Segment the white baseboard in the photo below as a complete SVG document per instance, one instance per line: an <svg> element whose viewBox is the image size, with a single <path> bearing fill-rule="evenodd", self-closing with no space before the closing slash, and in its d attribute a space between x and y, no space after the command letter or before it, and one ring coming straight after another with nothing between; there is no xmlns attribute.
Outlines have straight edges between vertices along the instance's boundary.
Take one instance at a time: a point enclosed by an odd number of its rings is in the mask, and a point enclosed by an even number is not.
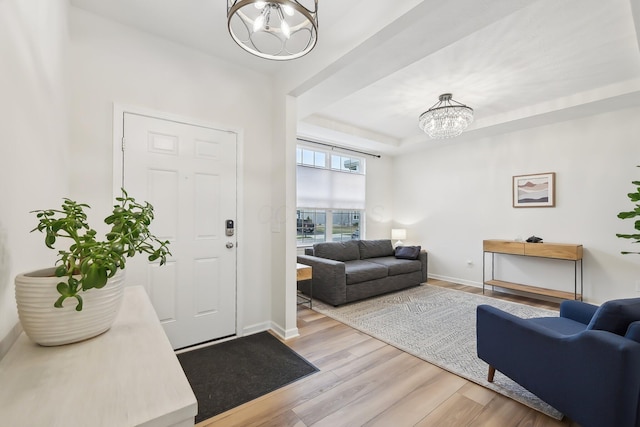
<svg viewBox="0 0 640 427"><path fill-rule="evenodd" d="M430 278L446 281L459 284L475 287L480 288L482 288L482 284L481 282L471 281L464 279L434 274L431 274L427 277Z"/></svg>
<svg viewBox="0 0 640 427"><path fill-rule="evenodd" d="M299 332L297 327L286 330L276 323L272 321L270 322L265 322L259 323L243 328L241 336L245 336L250 335L261 332L271 330L280 337L285 340L293 338L299 336Z"/></svg>
<svg viewBox="0 0 640 427"><path fill-rule="evenodd" d="M297 327L286 330L276 323L275 322L271 322L271 327L270 329L280 337L285 340L291 339L299 336L299 332Z"/></svg>
<svg viewBox="0 0 640 427"><path fill-rule="evenodd" d="M271 322L263 322L255 324L243 328L240 336L244 336L251 335L271 329Z"/></svg>

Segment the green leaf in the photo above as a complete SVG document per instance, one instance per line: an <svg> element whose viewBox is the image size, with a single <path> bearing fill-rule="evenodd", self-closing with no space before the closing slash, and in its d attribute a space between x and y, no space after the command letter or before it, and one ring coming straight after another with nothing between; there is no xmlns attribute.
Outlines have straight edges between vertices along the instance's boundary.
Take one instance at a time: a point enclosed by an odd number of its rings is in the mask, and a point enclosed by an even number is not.
<svg viewBox="0 0 640 427"><path fill-rule="evenodd" d="M639 213L634 211L630 211L632 212L621 212L618 214L618 218L624 219L631 218L635 217L639 215Z"/></svg>
<svg viewBox="0 0 640 427"><path fill-rule="evenodd" d="M45 245L50 248L53 249L53 244L55 243L56 239L56 238L55 234L49 233L47 233L45 237Z"/></svg>
<svg viewBox="0 0 640 427"><path fill-rule="evenodd" d="M77 299L78 303L76 306L75 310L79 312L80 311L82 311L83 307L83 300L81 296L80 295L76 295L75 298Z"/></svg>
<svg viewBox="0 0 640 427"><path fill-rule="evenodd" d="M67 274L67 270L66 265L62 264L58 266L55 271L55 276L58 277L62 277L66 275Z"/></svg>
<svg viewBox="0 0 640 427"><path fill-rule="evenodd" d="M58 308L62 308L64 306L62 305L64 301L67 297L65 296L60 296L56 301L54 304L54 307Z"/></svg>
<svg viewBox="0 0 640 427"><path fill-rule="evenodd" d="M60 295L67 297L72 296L72 293L68 283L64 282L59 282L56 287L56 288Z"/></svg>

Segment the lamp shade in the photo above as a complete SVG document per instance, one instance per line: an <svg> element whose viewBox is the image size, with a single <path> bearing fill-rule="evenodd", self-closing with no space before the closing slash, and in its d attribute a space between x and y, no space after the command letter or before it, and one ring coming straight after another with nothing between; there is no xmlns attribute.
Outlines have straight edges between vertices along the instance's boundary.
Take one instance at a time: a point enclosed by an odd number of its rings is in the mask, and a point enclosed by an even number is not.
<svg viewBox="0 0 640 427"><path fill-rule="evenodd" d="M392 229L391 232L391 239L396 240L402 240L406 239L406 229Z"/></svg>

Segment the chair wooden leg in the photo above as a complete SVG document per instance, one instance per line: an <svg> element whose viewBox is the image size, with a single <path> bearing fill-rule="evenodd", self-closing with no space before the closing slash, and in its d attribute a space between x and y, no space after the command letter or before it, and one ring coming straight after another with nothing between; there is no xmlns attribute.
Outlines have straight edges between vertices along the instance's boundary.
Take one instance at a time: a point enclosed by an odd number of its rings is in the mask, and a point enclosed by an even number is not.
<svg viewBox="0 0 640 427"><path fill-rule="evenodd" d="M493 382L496 369L493 366L489 365L488 374L487 378L488 382Z"/></svg>

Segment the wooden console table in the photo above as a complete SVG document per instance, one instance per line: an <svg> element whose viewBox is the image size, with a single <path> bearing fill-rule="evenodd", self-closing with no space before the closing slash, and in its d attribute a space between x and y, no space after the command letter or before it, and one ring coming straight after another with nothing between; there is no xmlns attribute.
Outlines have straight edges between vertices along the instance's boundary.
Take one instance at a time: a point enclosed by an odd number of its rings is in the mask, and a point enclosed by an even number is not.
<svg viewBox="0 0 640 427"><path fill-rule="evenodd" d="M541 295L564 299L583 300L583 270L582 266L583 250L582 245L576 244L544 243L533 243L505 240L483 240L483 294L487 285ZM537 286L520 284L499 280L494 277L495 264L494 254L501 254L556 259L574 262L574 292L570 292L543 288ZM487 281L485 263L486 253L491 253L491 279ZM580 270L580 292L578 292L578 263Z"/></svg>

